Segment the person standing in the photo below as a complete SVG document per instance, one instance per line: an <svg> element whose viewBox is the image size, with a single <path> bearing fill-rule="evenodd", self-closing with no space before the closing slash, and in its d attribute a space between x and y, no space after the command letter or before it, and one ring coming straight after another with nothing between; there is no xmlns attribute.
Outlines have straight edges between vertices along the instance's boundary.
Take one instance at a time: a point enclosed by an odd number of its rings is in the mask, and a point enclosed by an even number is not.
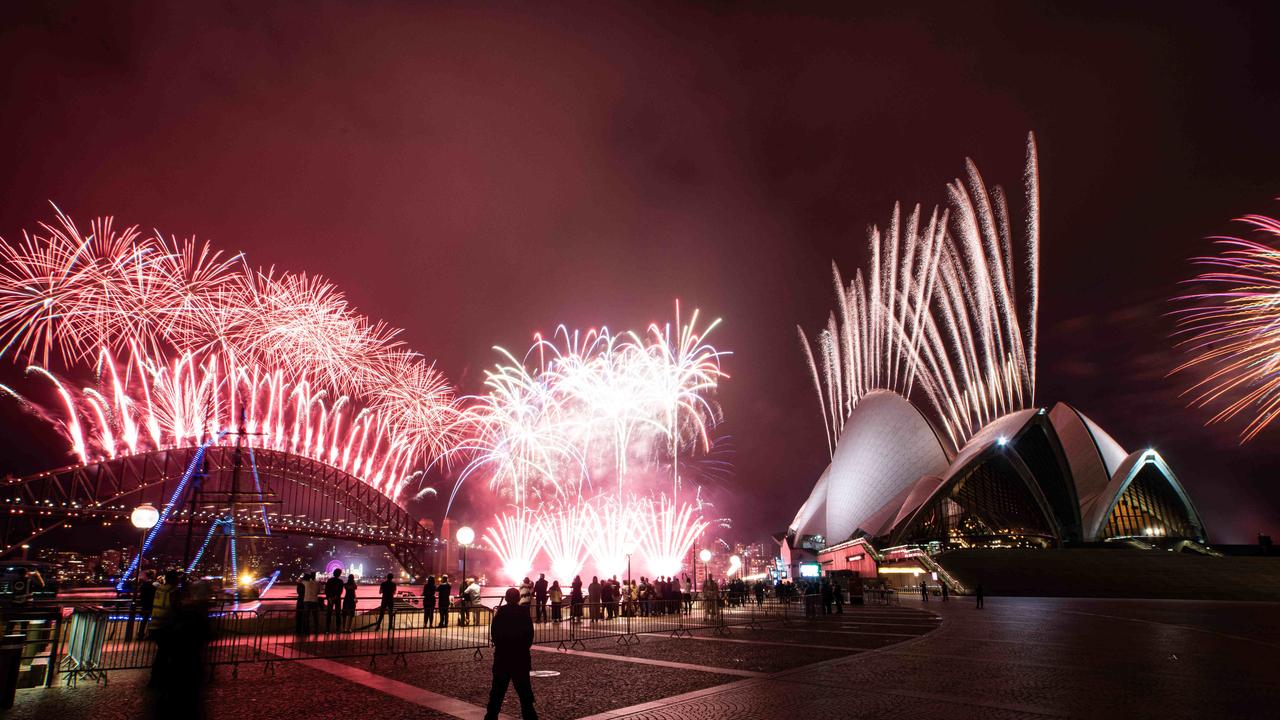
<svg viewBox="0 0 1280 720"><path fill-rule="evenodd" d="M304 582L304 611L307 617L307 635L319 635L320 604L321 585L317 579L317 573L313 571L308 573Z"/></svg>
<svg viewBox="0 0 1280 720"><path fill-rule="evenodd" d="M510 587L505 594L505 604L494 613L491 625L491 640L494 647L493 679L485 716L485 720L497 720L509 685L514 685L521 704L521 716L526 720L536 720L537 716L530 679L531 659L531 648L534 637L533 623L527 607L520 604L520 590Z"/></svg>
<svg viewBox="0 0 1280 720"><path fill-rule="evenodd" d="M612 597L613 589L611 583L606 579L600 586L599 602L602 610L605 614L605 619L612 619Z"/></svg>
<svg viewBox="0 0 1280 720"><path fill-rule="evenodd" d="M570 622L581 622L583 613L582 610L583 602L582 581L580 576L575 576L571 586L570 603Z"/></svg>
<svg viewBox="0 0 1280 720"><path fill-rule="evenodd" d="M519 587L519 595L520 593L519 604L532 616L532 605L533 601L534 585L530 578L525 577Z"/></svg>
<svg viewBox="0 0 1280 720"><path fill-rule="evenodd" d="M357 595L358 587L353 574L349 574L344 587L344 594L342 604L342 618L341 629L348 633L352 632L357 604Z"/></svg>
<svg viewBox="0 0 1280 720"><path fill-rule="evenodd" d="M146 635L147 627L152 617L156 595L155 572L149 569L139 588L140 596L140 625L137 637L141 641Z"/></svg>
<svg viewBox="0 0 1280 720"><path fill-rule="evenodd" d="M941 597L943 602L949 602L949 592L947 584L944 580L941 584Z"/></svg>
<svg viewBox="0 0 1280 720"><path fill-rule="evenodd" d="M839 582L833 582L833 588L836 610L836 614L843 615L844 599L844 589Z"/></svg>
<svg viewBox="0 0 1280 720"><path fill-rule="evenodd" d="M537 622L541 623L546 621L546 606L548 598L548 583L545 577L545 573L540 573L539 579L534 585L534 599L536 603L536 607L535 618Z"/></svg>
<svg viewBox="0 0 1280 720"><path fill-rule="evenodd" d="M469 608L468 615L468 622L478 625L480 624L481 596L482 591L477 577L473 577L469 579L463 592L465 606Z"/></svg>
<svg viewBox="0 0 1280 720"><path fill-rule="evenodd" d="M831 615L834 601L834 595L832 586L829 579L823 579L820 590L823 610L823 615Z"/></svg>
<svg viewBox="0 0 1280 720"><path fill-rule="evenodd" d="M384 615L389 616L389 631L394 631L395 615L395 598L397 590L397 586L393 579L393 574L388 573L385 580L379 585L380 601L378 619L376 625L376 630L381 628Z"/></svg>
<svg viewBox="0 0 1280 720"><path fill-rule="evenodd" d="M423 598L424 628L428 628L433 626L434 614L437 600L435 579L433 575L428 575L424 584L422 596Z"/></svg>
<svg viewBox="0 0 1280 720"><path fill-rule="evenodd" d="M448 613L449 609L451 588L448 575L443 575L436 589L438 601L437 607L440 618L439 627L447 627L449 623L449 617Z"/></svg>
<svg viewBox="0 0 1280 720"><path fill-rule="evenodd" d="M984 605L984 590L982 584L980 583L975 587L976 609L983 609Z"/></svg>
<svg viewBox="0 0 1280 720"><path fill-rule="evenodd" d="M920 590L922 597L922 602L929 602L929 597L926 582L922 580L920 584Z"/></svg>
<svg viewBox="0 0 1280 720"><path fill-rule="evenodd" d="M593 576L592 582L588 585L588 613L592 621L599 619L600 613L601 587L597 576Z"/></svg>
<svg viewBox="0 0 1280 720"><path fill-rule="evenodd" d="M563 593L558 581L553 582L548 592L548 596L551 604L551 622L558 623L562 621L561 609L563 601Z"/></svg>
<svg viewBox="0 0 1280 720"><path fill-rule="evenodd" d="M341 626L341 603L344 585L341 578L341 568L337 568L333 572L332 576L325 581L324 592L326 603L326 633L332 632L334 625Z"/></svg>
<svg viewBox="0 0 1280 720"><path fill-rule="evenodd" d="M298 578L295 586L296 594L295 617L295 634L300 637L305 635L307 631L305 604L306 576L305 573Z"/></svg>
<svg viewBox="0 0 1280 720"><path fill-rule="evenodd" d="M754 590L757 608L763 605L765 596L765 586L763 581L757 581L754 586Z"/></svg>

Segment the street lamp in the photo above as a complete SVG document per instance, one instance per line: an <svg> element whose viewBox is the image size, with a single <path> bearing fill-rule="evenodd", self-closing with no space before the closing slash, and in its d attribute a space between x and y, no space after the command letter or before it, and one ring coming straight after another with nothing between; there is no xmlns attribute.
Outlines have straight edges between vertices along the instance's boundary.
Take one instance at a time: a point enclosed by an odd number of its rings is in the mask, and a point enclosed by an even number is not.
<svg viewBox="0 0 1280 720"><path fill-rule="evenodd" d="M628 599L626 604L629 605L631 594L631 557L636 549L636 543L629 539L622 544L622 550L627 558L627 585L624 596ZM639 637L632 631L631 624L631 619L636 609L632 608L630 612L625 613L626 627L626 632L617 640L621 644L639 644Z"/></svg>
<svg viewBox="0 0 1280 720"><path fill-rule="evenodd" d="M699 553L699 559L704 563L704 586L708 575L707 564L713 555L709 549L704 548ZM696 582L696 570L695 572L695 584Z"/></svg>
<svg viewBox="0 0 1280 720"><path fill-rule="evenodd" d="M474 542L475 536L474 530L470 527L465 525L458 529L455 537L462 550L462 584L465 588L467 578L466 569L466 549L470 544Z"/></svg>
<svg viewBox="0 0 1280 720"><path fill-rule="evenodd" d="M133 621L138 598L141 579L143 555L147 533L159 522L160 512L151 503L144 503L134 508L129 519L134 527L141 531L141 537L130 606L129 615L126 627L125 640L130 641L133 637Z"/></svg>

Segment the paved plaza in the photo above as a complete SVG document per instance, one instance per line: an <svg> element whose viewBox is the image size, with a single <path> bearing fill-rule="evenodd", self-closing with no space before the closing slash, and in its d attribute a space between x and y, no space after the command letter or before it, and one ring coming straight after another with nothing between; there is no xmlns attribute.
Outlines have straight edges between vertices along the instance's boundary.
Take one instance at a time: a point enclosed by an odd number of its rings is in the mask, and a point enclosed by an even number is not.
<svg viewBox="0 0 1280 720"><path fill-rule="evenodd" d="M1280 714L1280 690L1274 686L1272 665L1280 646L1280 604L1185 601L991 598L981 612L963 597L948 603L905 601L898 607L846 608L845 615L766 625L762 631L736 627L723 636L707 629L679 639L656 632L627 647L608 637L587 641L584 648L564 652L546 644L534 647L534 669L559 673L533 680L542 718L835 717L874 716L972 718L1099 717L1259 717ZM215 719L278 714L349 720L353 717L480 718L488 684L490 654L476 662L471 651L445 651L369 660L308 659L299 652L293 661L275 663L268 674L261 664L243 665L234 679L228 668L220 668L208 690L208 716ZM63 717L132 718L142 713L143 672L113 672L106 686L84 683L75 688L21 690L11 717L31 720ZM513 692L503 710L510 717L519 717Z"/></svg>

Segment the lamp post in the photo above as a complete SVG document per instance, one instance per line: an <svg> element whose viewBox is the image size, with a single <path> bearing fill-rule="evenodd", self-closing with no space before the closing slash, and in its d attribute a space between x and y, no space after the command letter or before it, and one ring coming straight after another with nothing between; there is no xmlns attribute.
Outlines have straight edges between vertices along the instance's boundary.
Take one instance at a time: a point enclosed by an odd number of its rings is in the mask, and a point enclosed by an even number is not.
<svg viewBox="0 0 1280 720"><path fill-rule="evenodd" d="M626 631L618 640L618 644L639 644L639 638L633 631L631 625L631 619L635 611L633 607L629 612L625 613L626 627ZM635 550L635 544L633 540L628 540L623 543L622 549L627 558L627 586L625 590L628 599L627 604L629 603L631 588L631 557Z"/></svg>
<svg viewBox="0 0 1280 720"><path fill-rule="evenodd" d="M132 591L130 606L125 635L125 640L130 642L133 638L133 624L140 586L143 560L142 556L145 550L145 543L148 531L154 527L159 520L159 512L151 503L143 503L135 508L132 512L130 518L132 524L141 531L138 559Z"/></svg>
<svg viewBox="0 0 1280 720"><path fill-rule="evenodd" d="M475 540L475 534L473 529L465 525L458 529L456 533L455 538L461 548L462 560L462 578L461 583L464 588L467 580L466 567L466 548Z"/></svg>
<svg viewBox="0 0 1280 720"><path fill-rule="evenodd" d="M707 565L712 556L711 550L704 548L699 553L699 559L704 563L704 588L708 574ZM695 585L696 583L696 569L695 571Z"/></svg>

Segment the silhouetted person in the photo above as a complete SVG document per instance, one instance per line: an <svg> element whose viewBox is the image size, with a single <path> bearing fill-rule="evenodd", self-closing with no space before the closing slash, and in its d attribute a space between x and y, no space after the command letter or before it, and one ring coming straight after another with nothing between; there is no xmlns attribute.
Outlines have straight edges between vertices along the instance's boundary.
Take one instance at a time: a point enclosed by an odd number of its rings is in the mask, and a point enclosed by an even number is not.
<svg viewBox="0 0 1280 720"><path fill-rule="evenodd" d="M922 597L922 602L929 602L929 596L927 587L926 582L922 580L920 584L920 589Z"/></svg>
<svg viewBox="0 0 1280 720"><path fill-rule="evenodd" d="M440 618L439 627L447 627L449 623L449 609L451 588L448 575L444 575L437 586L438 612Z"/></svg>
<svg viewBox="0 0 1280 720"><path fill-rule="evenodd" d="M949 592L948 587L945 581L941 583L941 597L943 602L949 602Z"/></svg>
<svg viewBox="0 0 1280 720"><path fill-rule="evenodd" d="M378 619L375 627L380 630L384 614L389 616L389 630L394 630L395 616L395 606L396 584L393 579L393 574L387 573L385 581L379 585L380 601Z"/></svg>
<svg viewBox="0 0 1280 720"><path fill-rule="evenodd" d="M424 627L431 627L434 623L434 617L437 600L435 579L433 575L428 575L423 590L423 595Z"/></svg>
<svg viewBox="0 0 1280 720"><path fill-rule="evenodd" d="M530 680L531 658L530 650L534 636L534 626L527 607L519 605L520 593L517 588L509 588L506 592L504 604L494 613L491 625L491 638L494 648L493 679L485 719L497 720L509 684L514 686L520 700L522 717L528 720L537 720Z"/></svg>
<svg viewBox="0 0 1280 720"><path fill-rule="evenodd" d="M163 658L157 652L157 667L153 669L151 689L151 710L154 717L168 720L180 714L189 720L201 720L206 716L203 695L205 682L208 675L206 649L212 635L208 618L210 590L206 582L199 581L184 587L171 621L166 625L160 644L164 649Z"/></svg>
<svg viewBox="0 0 1280 720"><path fill-rule="evenodd" d="M976 609L982 609L984 606L984 590L982 584L979 583L975 589Z"/></svg>
<svg viewBox="0 0 1280 720"><path fill-rule="evenodd" d="M306 575L304 574L298 578L295 586L296 592L295 621L295 634L299 636L305 635L307 626L305 608Z"/></svg>
<svg viewBox="0 0 1280 720"><path fill-rule="evenodd" d="M538 581L533 585L534 598L536 605L536 621L541 623L546 621L546 606L548 598L548 583L544 574L540 574Z"/></svg>
<svg viewBox="0 0 1280 720"><path fill-rule="evenodd" d="M829 580L824 580L820 590L823 609L823 614L828 615L832 614L832 608L834 601L834 595L832 586Z"/></svg>
<svg viewBox="0 0 1280 720"><path fill-rule="evenodd" d="M344 584L341 578L341 568L334 570L332 576L325 581L324 590L326 602L326 632L331 632L336 621L340 628L341 622L341 602Z"/></svg>
<svg viewBox="0 0 1280 720"><path fill-rule="evenodd" d="M837 582L833 584L833 588L836 611L836 614L843 615L844 599L844 591L840 584Z"/></svg>
<svg viewBox="0 0 1280 720"><path fill-rule="evenodd" d="M570 622L581 622L583 613L583 600L582 581L580 576L576 576L571 584L570 603Z"/></svg>
<svg viewBox="0 0 1280 720"><path fill-rule="evenodd" d="M344 587L344 593L342 603L342 616L341 629L348 633L352 631L357 605L357 597L358 587L353 574L349 574Z"/></svg>
<svg viewBox="0 0 1280 720"><path fill-rule="evenodd" d="M594 621L602 617L600 602L601 600L601 587L597 576L593 576L592 581L588 586L588 610L591 620Z"/></svg>
<svg viewBox="0 0 1280 720"><path fill-rule="evenodd" d="M765 598L765 584L761 581L757 581L754 587L755 598L757 606L762 606Z"/></svg>
<svg viewBox="0 0 1280 720"><path fill-rule="evenodd" d="M156 595L155 572L149 569L139 588L140 598L140 624L137 637L140 641L145 638L148 624L152 617Z"/></svg>

